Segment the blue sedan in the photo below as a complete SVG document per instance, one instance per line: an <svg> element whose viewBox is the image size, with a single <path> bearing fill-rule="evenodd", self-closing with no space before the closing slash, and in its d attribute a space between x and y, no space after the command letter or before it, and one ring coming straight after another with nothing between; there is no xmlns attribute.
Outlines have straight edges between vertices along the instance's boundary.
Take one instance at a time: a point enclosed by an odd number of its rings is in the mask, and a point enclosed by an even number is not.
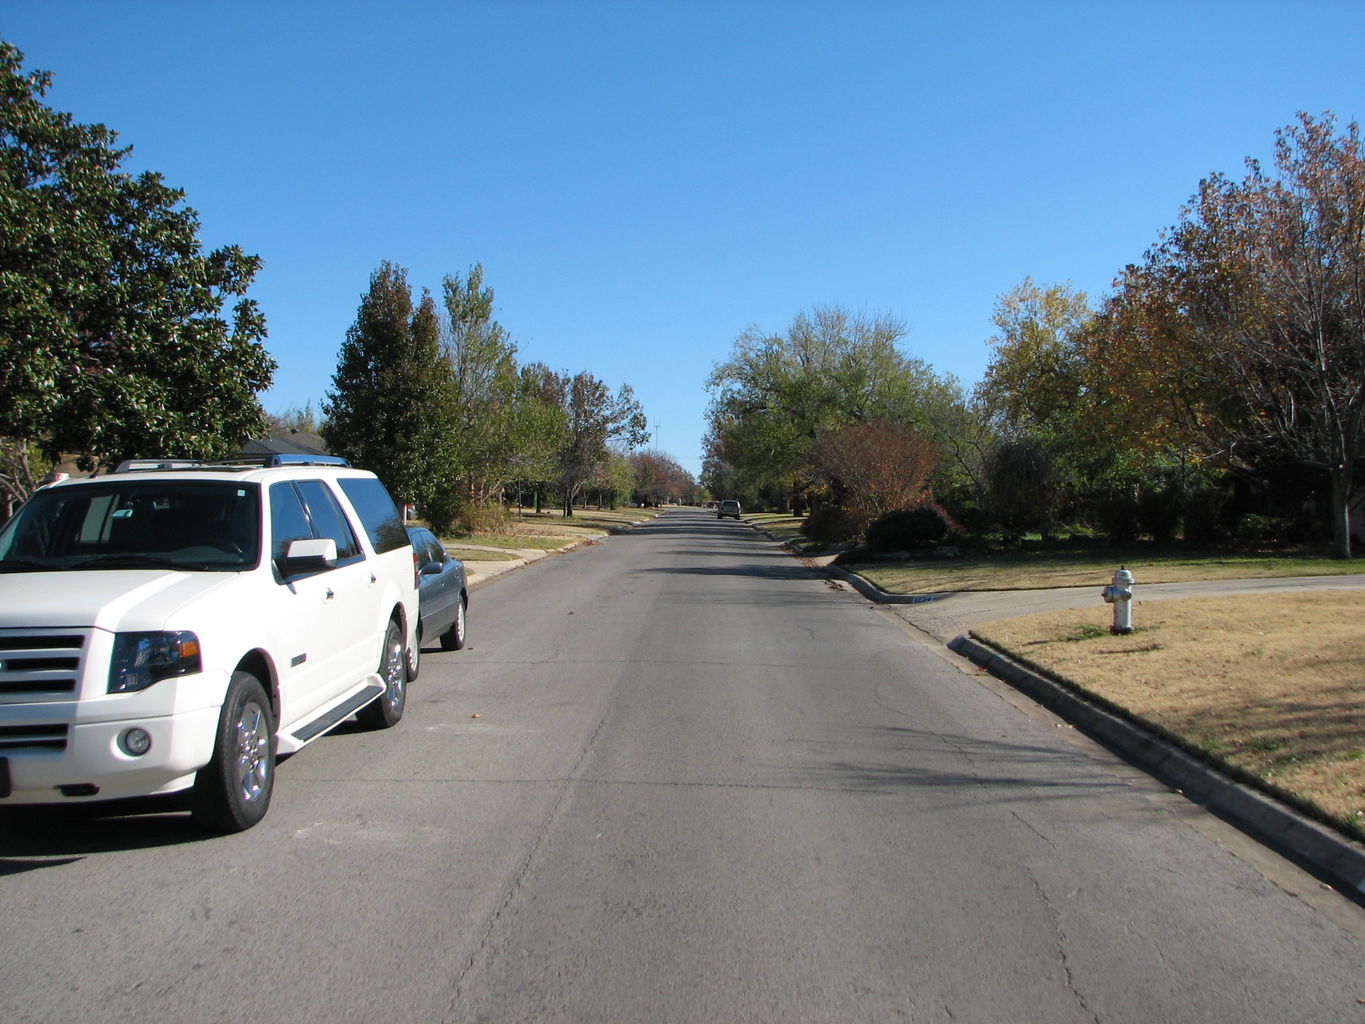
<svg viewBox="0 0 1365 1024"><path fill-rule="evenodd" d="M466 575L462 562L449 556L437 537L428 529L420 527L407 527L419 572L419 593L420 619L417 642L408 651L408 679L416 679L420 664L420 649L425 637L437 637L443 650L458 650L467 646L466 617L468 598Z"/></svg>

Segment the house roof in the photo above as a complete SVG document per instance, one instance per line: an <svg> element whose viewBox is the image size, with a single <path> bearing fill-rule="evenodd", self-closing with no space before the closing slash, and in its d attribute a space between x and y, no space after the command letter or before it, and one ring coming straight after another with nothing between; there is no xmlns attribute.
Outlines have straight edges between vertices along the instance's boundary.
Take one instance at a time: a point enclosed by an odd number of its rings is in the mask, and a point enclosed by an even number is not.
<svg viewBox="0 0 1365 1024"><path fill-rule="evenodd" d="M274 431L267 437L247 441L242 446L239 454L246 456L254 456L276 454L294 454L317 455L330 454L320 436L295 429L283 431Z"/></svg>

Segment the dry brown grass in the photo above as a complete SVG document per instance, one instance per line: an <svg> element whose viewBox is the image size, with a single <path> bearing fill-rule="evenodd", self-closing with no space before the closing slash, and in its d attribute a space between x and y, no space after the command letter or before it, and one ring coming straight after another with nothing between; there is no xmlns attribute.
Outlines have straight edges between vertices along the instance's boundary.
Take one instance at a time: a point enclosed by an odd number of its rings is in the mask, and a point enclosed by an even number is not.
<svg viewBox="0 0 1365 1024"><path fill-rule="evenodd" d="M1365 838L1365 591L1326 591L1302 594L1183 599L1135 604L1133 616L1137 631L1129 636L1110 636L1111 610L1101 607L1000 620L972 629L976 636L1162 727L1189 745L1312 804L1356 834Z"/></svg>
<svg viewBox="0 0 1365 1024"><path fill-rule="evenodd" d="M1099 580L1106 583L1117 565L1126 565L1143 584L1316 575L1334 575L1360 572L1359 563L1319 557L1244 554L1197 555L1081 550L872 565L846 565L886 592L903 595L971 591L1026 590L1088 586Z"/></svg>

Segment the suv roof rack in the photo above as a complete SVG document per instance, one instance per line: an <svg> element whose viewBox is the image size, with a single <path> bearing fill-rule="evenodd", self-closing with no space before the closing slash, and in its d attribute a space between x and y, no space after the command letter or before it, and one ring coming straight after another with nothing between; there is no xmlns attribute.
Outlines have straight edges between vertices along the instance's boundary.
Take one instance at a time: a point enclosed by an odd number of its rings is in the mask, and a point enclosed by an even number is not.
<svg viewBox="0 0 1365 1024"><path fill-rule="evenodd" d="M247 456L223 460L156 458L128 459L119 463L114 472L119 473L142 471L188 470L199 469L241 470L263 467L304 466L329 466L350 467L349 460L338 456L296 453L276 453L257 456Z"/></svg>

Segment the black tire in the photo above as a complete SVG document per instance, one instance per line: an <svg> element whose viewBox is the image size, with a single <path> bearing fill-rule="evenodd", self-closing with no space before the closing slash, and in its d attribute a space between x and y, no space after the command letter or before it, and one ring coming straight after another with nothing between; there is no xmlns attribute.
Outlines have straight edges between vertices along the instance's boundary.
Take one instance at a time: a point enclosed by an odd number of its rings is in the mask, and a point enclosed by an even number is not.
<svg viewBox="0 0 1365 1024"><path fill-rule="evenodd" d="M401 627L396 620L391 620L385 635L378 672L384 684L384 691L378 698L359 710L356 715L357 720L363 727L371 729L387 729L397 724L403 716L406 699L407 660Z"/></svg>
<svg viewBox="0 0 1365 1024"><path fill-rule="evenodd" d="M244 831L258 823L267 813L273 791L276 747L275 722L269 701L260 682L250 673L238 670L233 675L222 707L211 761L197 773L192 793L192 815L197 822L214 831L229 833Z"/></svg>
<svg viewBox="0 0 1365 1024"><path fill-rule="evenodd" d="M422 631L419 623L414 643L408 647L406 654L406 678L410 682L418 678L421 660Z"/></svg>
<svg viewBox="0 0 1365 1024"><path fill-rule="evenodd" d="M467 606L465 597L461 595L457 608L457 612L455 620L446 632L440 635L440 643L443 650L459 650L465 648L467 641Z"/></svg>

